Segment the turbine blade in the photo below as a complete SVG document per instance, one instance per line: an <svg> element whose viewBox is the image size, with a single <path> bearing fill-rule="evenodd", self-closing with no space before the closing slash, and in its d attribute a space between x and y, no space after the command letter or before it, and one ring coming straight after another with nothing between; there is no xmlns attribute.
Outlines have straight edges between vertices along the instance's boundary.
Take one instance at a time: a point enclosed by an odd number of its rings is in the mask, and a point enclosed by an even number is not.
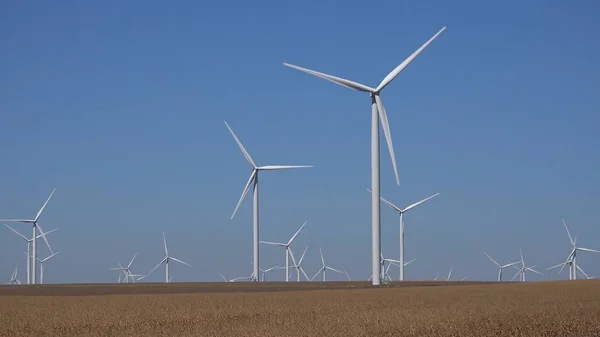
<svg viewBox="0 0 600 337"><path fill-rule="evenodd" d="M500 268L502 268L502 266L501 266L490 256L485 252L483 253L496 265Z"/></svg>
<svg viewBox="0 0 600 337"><path fill-rule="evenodd" d="M307 168L311 168L314 166L310 165L268 165L264 166L258 167L259 170L277 170L288 169Z"/></svg>
<svg viewBox="0 0 600 337"><path fill-rule="evenodd" d="M566 222L563 218L562 220L563 224L566 230L570 241L573 246L574 247L575 247L575 243L571 235Z"/></svg>
<svg viewBox="0 0 600 337"><path fill-rule="evenodd" d="M384 78L380 84L374 91L379 92L383 89L405 68L434 40L447 28L443 27L426 42L406 59L395 68Z"/></svg>
<svg viewBox="0 0 600 337"><path fill-rule="evenodd" d="M525 270L528 270L543 276L544 275L540 272L536 270L531 267L529 267Z"/></svg>
<svg viewBox="0 0 600 337"><path fill-rule="evenodd" d="M302 262L307 250L308 246L308 244L305 248L305 249L299 261L299 265L301 265Z"/></svg>
<svg viewBox="0 0 600 337"><path fill-rule="evenodd" d="M136 257L137 257L138 253L135 253L133 257L127 267L128 270L131 266Z"/></svg>
<svg viewBox="0 0 600 337"><path fill-rule="evenodd" d="M592 249L586 248L577 248L577 250L579 250L589 252L600 253L600 251Z"/></svg>
<svg viewBox="0 0 600 337"><path fill-rule="evenodd" d="M381 99L379 95L375 95L375 98L378 110L381 123L383 128L384 136L385 136L393 167L396 180L399 186L399 178L397 166L392 140L391 133L388 120L386 111Z"/></svg>
<svg viewBox="0 0 600 337"><path fill-rule="evenodd" d="M382 197L380 197L381 201L382 201L387 205L396 211L400 213L401 213L404 211L389 201L385 199ZM373 192L371 190L367 188L367 191L371 193Z"/></svg>
<svg viewBox="0 0 600 337"><path fill-rule="evenodd" d="M584 272L583 269L581 269L579 265L576 266L577 270L578 270L588 279L589 279L591 278L587 275L588 274Z"/></svg>
<svg viewBox="0 0 600 337"><path fill-rule="evenodd" d="M345 87L356 90L366 92L374 92L375 89L362 84L342 78L330 75L312 70L291 64L287 63L283 63L285 66L307 73L324 79Z"/></svg>
<svg viewBox="0 0 600 337"><path fill-rule="evenodd" d="M51 230L46 232L42 235L42 234L37 235L36 238L40 238L44 235L45 236L59 229L57 228L55 228Z"/></svg>
<svg viewBox="0 0 600 337"><path fill-rule="evenodd" d="M566 264L567 263L562 262L564 263L560 263L551 267L547 268L547 270L549 270L557 268Z"/></svg>
<svg viewBox="0 0 600 337"><path fill-rule="evenodd" d="M439 195L441 193L437 193L433 195L422 200L417 202L410 205L404 209L404 212L406 212L411 209L433 198Z"/></svg>
<svg viewBox="0 0 600 337"><path fill-rule="evenodd" d="M416 259L417 258L413 258L413 259L405 263L404 266L406 266L411 263L415 261Z"/></svg>
<svg viewBox="0 0 600 337"><path fill-rule="evenodd" d="M10 226L6 224L4 224L5 226L16 234L23 238L24 240L28 241L31 239L29 239L19 232L14 229Z"/></svg>
<svg viewBox="0 0 600 337"><path fill-rule="evenodd" d="M330 267L324 267L328 270L329 270L337 272L341 274L343 274L343 272L334 268Z"/></svg>
<svg viewBox="0 0 600 337"><path fill-rule="evenodd" d="M165 234L164 232L162 233L163 237L164 246L165 256L168 256L168 250L166 240Z"/></svg>
<svg viewBox="0 0 600 337"><path fill-rule="evenodd" d="M192 267L191 265L185 262L180 260L173 257L170 257L168 258L179 263L186 265L190 267Z"/></svg>
<svg viewBox="0 0 600 337"><path fill-rule="evenodd" d="M37 221L41 215L47 205L52 197L56 190L56 187L51 193L44 204L43 205L38 212L35 218L36 223Z"/></svg>
<svg viewBox="0 0 600 337"><path fill-rule="evenodd" d="M243 145L231 128L227 122L225 120L225 123L230 132L234 138L240 149L247 160L253 167L254 168L256 168L256 164L255 163L248 152Z"/></svg>
<svg viewBox="0 0 600 337"><path fill-rule="evenodd" d="M322 261L322 265L325 266L324 260L322 252L322 250L320 247L320 256Z"/></svg>
<svg viewBox="0 0 600 337"><path fill-rule="evenodd" d="M25 219L0 219L0 222L12 222L27 223L31 223L35 222L35 220Z"/></svg>
<svg viewBox="0 0 600 337"><path fill-rule="evenodd" d="M46 244L50 252L50 253L54 253L46 237L46 235L43 230L41 226L40 225L36 223L36 226L39 230L42 236L42 238Z"/></svg>
<svg viewBox="0 0 600 337"><path fill-rule="evenodd" d="M520 261L516 261L516 262L511 263L501 266L500 267L500 268L504 268L512 266L514 266L519 263L520 263Z"/></svg>
<svg viewBox="0 0 600 337"><path fill-rule="evenodd" d="M226 282L228 282L228 281L223 275L219 273L220 277Z"/></svg>
<svg viewBox="0 0 600 337"><path fill-rule="evenodd" d="M166 257L158 263L150 272L145 275L145 277L146 277L153 273L159 266L165 262L167 258Z"/></svg>
<svg viewBox="0 0 600 337"><path fill-rule="evenodd" d="M299 267L300 270L303 274L307 281L310 281L311 279L310 280L303 268Z"/></svg>
<svg viewBox="0 0 600 337"><path fill-rule="evenodd" d="M265 244L278 246L285 247L286 245L285 243L281 243L275 242L264 241L260 240L259 242Z"/></svg>
<svg viewBox="0 0 600 337"><path fill-rule="evenodd" d="M251 186L255 179L257 174L257 170L255 169L254 169L251 174L249 179L247 183L235 208L231 217L231 219L233 219L235 215L241 204L245 198Z"/></svg>
<svg viewBox="0 0 600 337"><path fill-rule="evenodd" d="M303 224L292 237L288 242L287 246L288 245L289 246L293 241L299 233L304 227L307 223L307 222L306 220Z"/></svg>

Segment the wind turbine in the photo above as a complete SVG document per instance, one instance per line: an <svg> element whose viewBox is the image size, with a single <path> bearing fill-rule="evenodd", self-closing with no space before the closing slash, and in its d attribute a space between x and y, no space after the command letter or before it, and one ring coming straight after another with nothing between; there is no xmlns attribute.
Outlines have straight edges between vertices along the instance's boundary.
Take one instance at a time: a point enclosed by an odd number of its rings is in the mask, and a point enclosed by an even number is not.
<svg viewBox="0 0 600 337"><path fill-rule="evenodd" d="M15 268L12 274L9 282L7 283L10 285L20 285L21 283L17 278L18 269L19 263L17 263Z"/></svg>
<svg viewBox="0 0 600 337"><path fill-rule="evenodd" d="M412 204L402 209L380 196L381 201L382 201L387 205L393 209L399 214L400 220L400 239L399 243L400 251L400 257L399 261L400 269L400 273L399 280L402 281L404 280L404 248L405 244L404 239L404 214L408 211L425 202L439 195L440 193L435 194L415 203ZM372 192L368 188L367 191Z"/></svg>
<svg viewBox="0 0 600 337"><path fill-rule="evenodd" d="M399 186L399 178L388 120L386 111L381 99L380 94L383 89L396 78L401 71L412 61L435 39L447 28L443 27L432 37L418 49L389 73L375 89L360 83L286 63L284 65L292 68L330 81L348 88L363 92L368 93L371 99L371 188L373 192L371 201L372 211L372 285L380 285L380 253L381 249L380 222L380 152L379 129L379 119L381 122L388 147L397 183Z"/></svg>
<svg viewBox="0 0 600 337"><path fill-rule="evenodd" d="M148 276L154 271L162 264L164 263L165 265L165 282L169 284L169 261L172 260L174 261L188 266L191 267L191 265L185 262L171 256L169 256L168 251L166 240L164 232L163 233L163 237L165 256L149 273L139 278L138 280L142 279Z"/></svg>
<svg viewBox="0 0 600 337"><path fill-rule="evenodd" d="M29 239L19 232L17 231L13 228L6 224L4 224L6 227L25 240L27 244L27 250L26 255L27 253L26 265L27 269L26 273L27 277L27 284L30 284L30 270L31 272L30 264L31 244L33 241L33 239ZM39 234L36 239L49 234L58 229L56 228L55 228L43 234Z"/></svg>
<svg viewBox="0 0 600 337"><path fill-rule="evenodd" d="M572 246L572 249L565 262L561 268L559 272L560 273L566 264L570 261L569 266L570 264L570 273L571 277L570 278L574 280L577 279L577 252L580 251L592 252L596 253L600 253L600 251L592 249L586 248L576 247L576 240L573 240L567 225L564 219L561 219L567 232L570 242Z"/></svg>
<svg viewBox="0 0 600 337"><path fill-rule="evenodd" d="M25 223L32 224L32 241L31 268L31 284L36 284L37 244L37 237L36 232L38 228L51 254L53 252L44 234L43 230L38 223L38 221L45 208L49 202L56 190L55 188L40 209L34 219L0 219L0 221Z"/></svg>
<svg viewBox="0 0 600 337"><path fill-rule="evenodd" d="M526 266L524 262L523 254L522 253L522 249L520 249L521 263L521 268L519 268L515 266L519 270L512 279L511 281L515 279L519 274L520 276L521 282L526 282L526 273L527 271L531 271L538 274L543 276L543 274L532 268L536 266L535 265L527 267Z"/></svg>
<svg viewBox="0 0 600 337"><path fill-rule="evenodd" d="M500 282L501 282L502 278L502 273L503 269L517 264L521 262L522 261L518 261L511 263L503 265L501 265L497 262L490 256L485 252L483 253L499 268L498 271L498 277L497 281Z"/></svg>
<svg viewBox="0 0 600 337"><path fill-rule="evenodd" d="M301 256L301 257L297 264L295 262L293 267L296 271L297 277L297 282L301 281L300 280L300 272L303 274L307 281L311 281L310 280L304 270L301 266L303 260L307 250L308 246L309 245L307 245ZM290 252L293 256L293 253L290 249Z"/></svg>
<svg viewBox="0 0 600 337"><path fill-rule="evenodd" d="M44 268L44 263L60 252L58 251L43 259L37 259L40 264L40 284L43 284Z"/></svg>
<svg viewBox="0 0 600 337"><path fill-rule="evenodd" d="M389 275L389 269L390 269L392 265L399 267L400 267L400 261L386 258L386 259L383 260L386 262L388 262L388 265L386 269L385 268L384 279L386 278L390 281L392 281L391 277ZM404 266L405 267L416 260L416 258L413 258L413 259L403 264Z"/></svg>
<svg viewBox="0 0 600 337"><path fill-rule="evenodd" d="M341 271L325 265L324 259L323 257L322 250L320 247L320 252L322 264L322 266L317 272L311 279L311 281L320 273L322 272L323 280L323 282L326 282L326 271L328 270L337 272L341 274L343 274L343 272Z"/></svg>
<svg viewBox="0 0 600 337"><path fill-rule="evenodd" d="M130 268L132 264L136 257L137 257L138 253L135 253L127 267L123 267L118 260L118 263L119 267L117 268L108 268L111 270L119 270L123 272L125 276L124 281L126 282L124 283L129 283L130 275ZM133 279L132 277L132 281L134 281Z"/></svg>
<svg viewBox="0 0 600 337"><path fill-rule="evenodd" d="M304 227L306 225L307 221L306 221L289 240L287 243L272 242L266 241L260 241L260 243L276 246L283 247L285 248L285 258L286 264L285 268L286 272L286 282L289 282L289 261L290 253L291 251L290 246L293 241L299 233ZM293 256L292 255L292 259L295 266L296 262Z"/></svg>
<svg viewBox="0 0 600 337"><path fill-rule="evenodd" d="M448 275L446 281L450 281L453 269L453 264L451 267Z"/></svg>
<svg viewBox="0 0 600 337"><path fill-rule="evenodd" d="M269 165L258 167L250 155L226 121L225 124L226 125L243 154L253 168L252 172L231 217L232 220L251 187L253 187L253 270L253 277L252 281L258 281L259 269L259 209L258 186L258 177L259 171L305 168L314 167L311 165Z"/></svg>

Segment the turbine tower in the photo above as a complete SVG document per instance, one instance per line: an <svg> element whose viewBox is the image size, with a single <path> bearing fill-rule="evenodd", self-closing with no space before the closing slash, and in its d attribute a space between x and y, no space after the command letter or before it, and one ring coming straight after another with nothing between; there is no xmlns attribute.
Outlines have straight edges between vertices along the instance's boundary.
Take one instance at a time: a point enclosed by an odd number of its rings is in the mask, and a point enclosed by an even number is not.
<svg viewBox="0 0 600 337"><path fill-rule="evenodd" d="M11 222L27 223L32 225L32 243L31 266L30 264L31 272L31 284L36 284L36 276L37 254L37 230L38 228L51 254L54 253L51 248L41 226L37 223L40 217L56 190L55 188L49 196L46 201L42 206L34 219L0 219L0 221Z"/></svg>
<svg viewBox="0 0 600 337"><path fill-rule="evenodd" d="M302 229L303 229L307 222L305 222L289 240L287 243L272 242L266 241L260 241L260 243L276 246L283 247L285 248L285 259L286 263L285 268L286 272L286 276L285 278L286 282L289 282L289 259L291 251L290 246L293 241ZM292 258L294 265L295 266L296 266L296 262L294 257L292 254Z"/></svg>
<svg viewBox="0 0 600 337"><path fill-rule="evenodd" d="M400 255L399 261L400 271L399 281L404 281L404 265L405 267L404 258L404 248L405 244L404 235L404 214L408 211L425 202L439 195L441 193L437 193L433 195L422 200L412 204L402 209L387 200L382 197L379 198L387 205L393 209L399 214L400 220L400 239L399 243ZM366 189L370 192L372 190Z"/></svg>
<svg viewBox="0 0 600 337"><path fill-rule="evenodd" d="M231 217L232 220L251 187L253 187L253 266L252 281L254 282L258 281L259 269L260 269L259 262L259 207L258 184L258 177L259 171L305 168L309 168L314 166L300 165L277 165L257 166L252 158L241 142L228 124L227 122L224 122L243 154L253 168L252 172Z"/></svg>
<svg viewBox="0 0 600 337"><path fill-rule="evenodd" d="M381 91L395 79L401 71L407 67L424 49L447 28L443 27L432 37L389 73L376 88L369 87L363 84L312 70L287 63L283 64L292 68L330 81L342 86L369 94L371 102L371 188L373 192L371 201L372 213L372 285L380 285L380 254L381 250L380 219L380 154L379 123L380 119L388 147L397 183L399 186L399 178L387 115L385 108L380 97Z"/></svg>

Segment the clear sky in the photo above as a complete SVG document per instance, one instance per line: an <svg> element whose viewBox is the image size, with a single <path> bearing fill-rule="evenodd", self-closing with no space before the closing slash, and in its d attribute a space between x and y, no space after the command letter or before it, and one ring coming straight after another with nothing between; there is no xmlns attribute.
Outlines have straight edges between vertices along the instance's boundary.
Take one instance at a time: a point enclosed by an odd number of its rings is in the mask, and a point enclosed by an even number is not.
<svg viewBox="0 0 600 337"><path fill-rule="evenodd" d="M554 278L558 277L544 269L565 259L571 248L560 218L565 217L580 246L600 249L600 229L596 211L600 202L599 111L599 1L374 1L351 1L150 1L38 2L4 1L0 6L0 218L33 217L53 188L58 188L40 222L44 229L60 228L47 238L59 255L46 265L45 282L116 282L117 273L108 269L140 253L131 271L144 274L163 258L161 232L166 232L170 253L194 267L172 266L173 281L213 281L222 273L230 278L251 274L252 232L251 199L247 199L233 220L229 219L251 170L222 121L227 120L258 164L315 165L311 169L261 173L261 240L286 241L305 220L309 222L292 247L298 256L309 245L304 267L311 276L319 267L318 247L322 247L327 265L347 271L353 279L366 279L371 273L370 174L370 102L367 94L356 92L283 66L285 61L375 86L392 69L443 26L449 27L383 92L399 167L400 186L396 185L385 143L382 137L382 196L402 206L440 191L441 195L406 215L406 259L418 258L406 270L406 279L430 279L454 266L454 278L494 280L497 270L482 252L486 251L501 263L516 261L522 247L526 262ZM0 228L0 276L8 281L15 264L21 261L20 278L24 281L25 243L6 228ZM382 244L385 257L398 258L398 216L382 205ZM579 264L589 275L600 275L600 254L580 254ZM285 262L281 249L261 246L262 268ZM162 268L147 280L163 281ZM15 224L16 228L30 236L30 226ZM48 254L42 244L40 258ZM532 274L530 280L545 279Z"/></svg>

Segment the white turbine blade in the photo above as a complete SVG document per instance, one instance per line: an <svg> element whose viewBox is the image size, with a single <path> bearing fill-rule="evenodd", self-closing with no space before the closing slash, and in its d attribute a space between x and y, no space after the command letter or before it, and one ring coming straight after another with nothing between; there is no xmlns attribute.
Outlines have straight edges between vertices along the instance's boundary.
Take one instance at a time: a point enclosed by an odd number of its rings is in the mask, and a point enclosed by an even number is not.
<svg viewBox="0 0 600 337"><path fill-rule="evenodd" d="M269 271L275 270L281 267L280 265L276 265L278 266L271 267L265 270L264 273L271 272Z"/></svg>
<svg viewBox="0 0 600 337"><path fill-rule="evenodd" d="M328 270L329 270L337 272L341 274L343 274L343 272L334 268L330 267L324 267Z"/></svg>
<svg viewBox="0 0 600 337"><path fill-rule="evenodd" d="M413 259L405 263L404 266L406 266L411 263L415 261L416 259L417 258L413 258Z"/></svg>
<svg viewBox="0 0 600 337"><path fill-rule="evenodd" d="M44 263L45 262L59 253L61 251L58 251L54 253L42 260L40 262Z"/></svg>
<svg viewBox="0 0 600 337"><path fill-rule="evenodd" d="M25 219L0 219L0 222L12 222L27 223L31 223L35 222L35 220Z"/></svg>
<svg viewBox="0 0 600 337"><path fill-rule="evenodd" d="M528 270L543 276L544 275L540 272L534 269L532 268L534 267L529 267L525 269Z"/></svg>
<svg viewBox="0 0 600 337"><path fill-rule="evenodd" d="M375 95L375 98L379 114L380 119L383 129L384 134L388 148L391 159L396 180L399 186L399 178L397 166L392 140L391 133L386 111L381 99L379 95Z"/></svg>
<svg viewBox="0 0 600 337"><path fill-rule="evenodd" d="M46 244L51 254L53 251L50 245L42 228L39 224L36 224L36 225L39 230L41 234L42 238Z"/></svg>
<svg viewBox="0 0 600 337"><path fill-rule="evenodd" d="M443 27L433 36L418 49L414 52L406 59L394 69L384 78L380 84L375 90L377 93L383 89L411 62L434 40L447 28Z"/></svg>
<svg viewBox="0 0 600 337"><path fill-rule="evenodd" d="M308 246L308 244L305 248L305 249L298 263L299 267L300 266L306 253Z"/></svg>
<svg viewBox="0 0 600 337"><path fill-rule="evenodd" d="M29 239L22 234L11 227L9 225L5 224L4 224L5 226L16 234L23 238L24 240L28 241L31 239Z"/></svg>
<svg viewBox="0 0 600 337"><path fill-rule="evenodd" d="M520 269L513 277L511 280L512 281L521 273L523 269Z"/></svg>
<svg viewBox="0 0 600 337"><path fill-rule="evenodd" d="M590 279L590 277L581 269L579 265L576 266L576 267L578 271L579 271L588 279Z"/></svg>
<svg viewBox="0 0 600 337"><path fill-rule="evenodd" d="M54 228L56 229L53 229L44 233L43 235L41 234L37 235L36 238L41 238L41 237L49 234L57 230L58 230L58 228Z"/></svg>
<svg viewBox="0 0 600 337"><path fill-rule="evenodd" d="M319 77L327 80L342 86L352 89L365 92L374 92L375 89L365 85L353 81L319 72L305 68L291 64L287 63L283 63L284 65L297 70Z"/></svg>
<svg viewBox="0 0 600 337"><path fill-rule="evenodd" d="M165 256L168 256L168 250L166 240L165 234L164 232L162 233L164 246Z"/></svg>
<svg viewBox="0 0 600 337"><path fill-rule="evenodd" d="M37 214L35 218L36 223L37 221L41 215L47 205L52 197L56 190L56 187L49 196L46 201L40 209Z"/></svg>
<svg viewBox="0 0 600 337"><path fill-rule="evenodd" d="M506 268L511 266L515 266L515 265L520 263L520 261L516 261L516 262L511 263L501 266L498 267L502 268Z"/></svg>
<svg viewBox="0 0 600 337"><path fill-rule="evenodd" d="M390 207L400 213L404 211L392 203L382 197L380 197L381 201L382 201ZM369 193L373 193L372 192L371 190L367 188L367 190Z"/></svg>
<svg viewBox="0 0 600 337"><path fill-rule="evenodd" d="M192 267L191 265L185 262L180 260L173 257L169 257L169 259L177 262L188 266L191 267Z"/></svg>
<svg viewBox="0 0 600 337"><path fill-rule="evenodd" d="M405 208L404 211L405 212L427 201L439 195L441 193L437 193L420 201L412 204Z"/></svg>
<svg viewBox="0 0 600 337"><path fill-rule="evenodd" d="M285 247L287 245L284 243L273 242L265 241L261 241L263 240L259 241L261 243L271 245L280 246Z"/></svg>
<svg viewBox="0 0 600 337"><path fill-rule="evenodd" d="M292 237L288 242L287 244L288 246L292 243L295 238L304 227L307 223L307 222L306 220L303 224Z"/></svg>
<svg viewBox="0 0 600 337"><path fill-rule="evenodd" d="M164 259L156 265L150 272L145 275L148 276L153 272L162 264L167 260L167 257L164 257L166 258L162 258Z"/></svg>
<svg viewBox="0 0 600 337"><path fill-rule="evenodd" d="M136 257L137 257L138 253L135 253L133 257L127 267L128 270L131 266Z"/></svg>
<svg viewBox="0 0 600 337"><path fill-rule="evenodd" d="M231 219L233 219L235 215L241 204L245 198L256 177L257 173L257 169L254 169L251 174L249 179L245 187L237 204L235 208L231 217Z"/></svg>
<svg viewBox="0 0 600 337"><path fill-rule="evenodd" d="M344 273L348 279L348 281L351 281L351 279L346 271L344 269Z"/></svg>
<svg viewBox="0 0 600 337"><path fill-rule="evenodd" d="M297 264L292 250L288 248L289 250L290 256L292 260L292 262L294 266L298 266L298 264Z"/></svg>
<svg viewBox="0 0 600 337"><path fill-rule="evenodd" d="M561 273L564 268L568 263L572 261L572 257L575 253L577 249L575 248L573 248L571 252L568 256L564 263L559 271L559 275Z"/></svg>
<svg viewBox="0 0 600 337"><path fill-rule="evenodd" d="M567 263L562 262L564 263L560 263L551 267L547 268L547 270L549 270L557 268L566 264Z"/></svg>
<svg viewBox="0 0 600 337"><path fill-rule="evenodd" d="M228 282L228 281L223 275L219 273L220 277L226 282Z"/></svg>
<svg viewBox="0 0 600 337"><path fill-rule="evenodd" d="M502 266L501 266L490 256L485 252L483 253L496 265L500 268L502 268Z"/></svg>
<svg viewBox="0 0 600 337"><path fill-rule="evenodd" d="M589 252L600 253L600 251L592 249L586 248L579 248L578 246L577 250L579 250Z"/></svg>
<svg viewBox="0 0 600 337"><path fill-rule="evenodd" d="M258 167L259 170L275 170L290 169L307 168L311 168L314 166L312 165L268 165L264 166Z"/></svg>
<svg viewBox="0 0 600 337"><path fill-rule="evenodd" d="M524 260L522 252L522 250L520 247L520 252L521 260L523 267L525 267Z"/></svg>
<svg viewBox="0 0 600 337"><path fill-rule="evenodd" d="M230 132L234 138L240 149L247 160L253 167L254 168L256 168L256 164L255 163L248 152L243 145L231 128L227 122L225 120L225 123Z"/></svg>
<svg viewBox="0 0 600 337"><path fill-rule="evenodd" d="M322 252L322 250L320 247L320 256L322 261L322 265L325 266L324 260Z"/></svg>
<svg viewBox="0 0 600 337"><path fill-rule="evenodd" d="M318 274L322 272L324 269L324 267L321 267L317 272L310 280L311 281L315 279Z"/></svg>
<svg viewBox="0 0 600 337"><path fill-rule="evenodd" d="M566 222L563 218L562 221L566 230L570 241L573 246L574 247L575 247L575 243L571 235Z"/></svg>

